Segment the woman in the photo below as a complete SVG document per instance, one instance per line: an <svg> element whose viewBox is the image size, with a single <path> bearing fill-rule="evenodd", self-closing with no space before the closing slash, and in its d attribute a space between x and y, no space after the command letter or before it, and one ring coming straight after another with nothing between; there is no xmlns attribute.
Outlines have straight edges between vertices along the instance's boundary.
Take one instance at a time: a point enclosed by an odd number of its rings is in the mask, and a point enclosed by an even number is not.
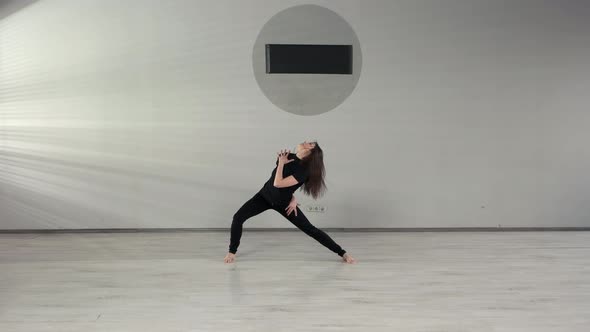
<svg viewBox="0 0 590 332"><path fill-rule="evenodd" d="M297 145L296 153L291 153L287 150L281 150L278 154L277 162L269 180L265 183L263 187L234 214L231 229L229 251L224 260L225 264L235 261L235 254L240 243L243 223L248 219L269 209L277 211L306 234L310 236L335 253L342 257L343 261L351 264L357 261L345 251L324 232L312 225L301 211L293 194L301 185L304 192L316 199L322 195L326 187L324 182L325 172L323 161L323 152L317 142L304 142Z"/></svg>

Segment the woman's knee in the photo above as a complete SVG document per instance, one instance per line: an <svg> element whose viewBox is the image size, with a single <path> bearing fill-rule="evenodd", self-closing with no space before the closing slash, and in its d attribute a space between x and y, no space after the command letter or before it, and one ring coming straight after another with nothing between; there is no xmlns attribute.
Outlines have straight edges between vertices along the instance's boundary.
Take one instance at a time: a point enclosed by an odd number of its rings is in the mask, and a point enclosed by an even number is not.
<svg viewBox="0 0 590 332"><path fill-rule="evenodd" d="M245 222L246 218L245 218L238 212L236 212L233 217L232 222L232 224L237 224L235 223L243 224Z"/></svg>
<svg viewBox="0 0 590 332"><path fill-rule="evenodd" d="M306 225L302 227L302 230L307 234L312 235L316 234L320 232L319 229L314 226L310 224L311 225Z"/></svg>

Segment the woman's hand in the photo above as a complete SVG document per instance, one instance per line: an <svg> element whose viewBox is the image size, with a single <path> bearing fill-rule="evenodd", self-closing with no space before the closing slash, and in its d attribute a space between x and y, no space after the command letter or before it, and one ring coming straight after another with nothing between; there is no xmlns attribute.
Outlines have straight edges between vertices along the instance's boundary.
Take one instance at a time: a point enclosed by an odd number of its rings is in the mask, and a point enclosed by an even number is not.
<svg viewBox="0 0 590 332"><path fill-rule="evenodd" d="M294 196L293 197L286 209L286 213L288 217L294 210L295 216L297 216L297 206L299 205L296 200Z"/></svg>
<svg viewBox="0 0 590 332"><path fill-rule="evenodd" d="M283 164L284 165L289 163L293 161L293 159L289 160L288 158L289 150L281 150L278 154L278 160L279 164Z"/></svg>

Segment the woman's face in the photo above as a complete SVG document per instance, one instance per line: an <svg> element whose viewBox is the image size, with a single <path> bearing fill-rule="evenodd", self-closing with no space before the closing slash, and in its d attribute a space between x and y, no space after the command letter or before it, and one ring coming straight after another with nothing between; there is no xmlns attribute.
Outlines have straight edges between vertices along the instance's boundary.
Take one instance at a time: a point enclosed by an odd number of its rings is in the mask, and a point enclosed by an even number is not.
<svg viewBox="0 0 590 332"><path fill-rule="evenodd" d="M305 141L297 145L297 152L311 151L315 146L315 143Z"/></svg>

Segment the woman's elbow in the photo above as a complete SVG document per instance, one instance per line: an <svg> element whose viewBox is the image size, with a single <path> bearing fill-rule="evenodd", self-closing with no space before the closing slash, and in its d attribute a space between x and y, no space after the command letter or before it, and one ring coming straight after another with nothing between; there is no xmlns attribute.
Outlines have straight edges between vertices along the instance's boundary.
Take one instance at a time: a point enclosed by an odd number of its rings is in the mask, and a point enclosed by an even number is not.
<svg viewBox="0 0 590 332"><path fill-rule="evenodd" d="M274 182L273 185L274 187L279 188L284 188L289 186L288 182L283 180L283 181L276 183L278 182Z"/></svg>

